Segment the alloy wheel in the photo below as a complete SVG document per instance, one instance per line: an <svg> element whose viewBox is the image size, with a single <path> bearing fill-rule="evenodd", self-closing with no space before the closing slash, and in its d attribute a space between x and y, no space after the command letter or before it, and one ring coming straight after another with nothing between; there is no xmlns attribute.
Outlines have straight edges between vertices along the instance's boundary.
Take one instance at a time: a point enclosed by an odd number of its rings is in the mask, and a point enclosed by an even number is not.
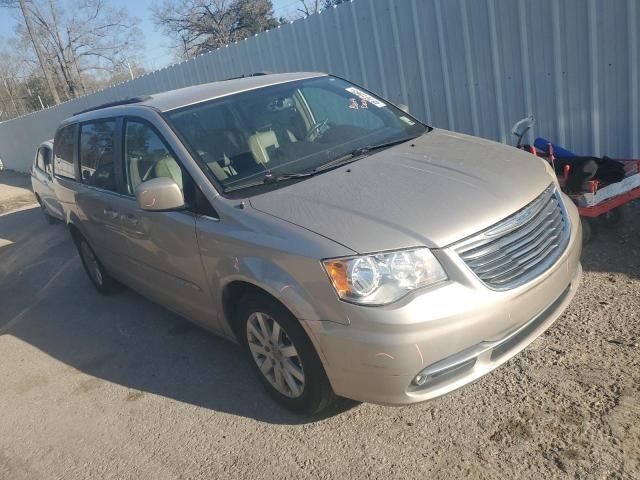
<svg viewBox="0 0 640 480"><path fill-rule="evenodd" d="M305 379L304 371L300 357L291 339L287 333L277 321L265 313L255 312L249 316L246 326L247 342L253 358L261 373L278 392L290 398L300 397L304 391Z"/></svg>

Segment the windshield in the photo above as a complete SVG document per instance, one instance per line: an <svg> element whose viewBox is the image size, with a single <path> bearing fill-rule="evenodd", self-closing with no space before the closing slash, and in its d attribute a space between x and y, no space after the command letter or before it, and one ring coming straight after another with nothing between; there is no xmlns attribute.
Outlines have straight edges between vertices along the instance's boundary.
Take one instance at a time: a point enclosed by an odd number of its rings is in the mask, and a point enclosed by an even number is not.
<svg viewBox="0 0 640 480"><path fill-rule="evenodd" d="M182 108L165 114L193 153L198 156L222 186L225 192L259 184L267 177L307 172L317 169L334 160L363 148L416 137L425 132L425 126L385 101L343 80L333 77L325 76L261 88Z"/></svg>

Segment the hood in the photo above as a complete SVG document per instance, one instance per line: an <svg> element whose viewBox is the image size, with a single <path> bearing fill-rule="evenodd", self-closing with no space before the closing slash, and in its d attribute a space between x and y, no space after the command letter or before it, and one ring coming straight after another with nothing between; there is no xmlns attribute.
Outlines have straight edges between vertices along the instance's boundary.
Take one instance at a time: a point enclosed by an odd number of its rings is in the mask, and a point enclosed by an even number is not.
<svg viewBox="0 0 640 480"><path fill-rule="evenodd" d="M414 140L376 153L353 163L280 189L275 190L250 198L252 207L327 237L359 253L368 253L423 245L432 248L444 247L494 224L520 209L538 196L553 181L543 163L529 154L509 146L470 136L436 129Z"/></svg>

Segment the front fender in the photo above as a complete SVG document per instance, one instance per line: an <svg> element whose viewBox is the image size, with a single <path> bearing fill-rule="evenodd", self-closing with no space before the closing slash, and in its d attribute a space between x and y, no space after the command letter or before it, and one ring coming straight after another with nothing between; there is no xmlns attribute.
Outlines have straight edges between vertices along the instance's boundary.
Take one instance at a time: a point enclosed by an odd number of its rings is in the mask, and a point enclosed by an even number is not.
<svg viewBox="0 0 640 480"><path fill-rule="evenodd" d="M278 264L276 259L248 256L250 257L233 257L231 261L231 268L220 279L218 302L221 307L223 300L222 295L228 285L234 282L244 282L265 291L276 299L289 309L296 318L309 321L330 320L347 324L340 312L331 312L339 307L337 299L319 261L312 259L303 258L289 259L286 268ZM316 281L304 282L290 273L290 271L303 273L306 279L318 277Z"/></svg>
<svg viewBox="0 0 640 480"><path fill-rule="evenodd" d="M218 221L202 218L197 219L196 231L201 259L208 280L213 302L218 314L219 326L230 332L229 323L224 314L225 288L234 281L242 281L261 289L277 299L301 321L329 321L347 323L342 304L339 300L321 263L321 258L330 258L352 254L351 250L319 235L279 219L248 208L236 208L221 200L214 206L221 217Z"/></svg>

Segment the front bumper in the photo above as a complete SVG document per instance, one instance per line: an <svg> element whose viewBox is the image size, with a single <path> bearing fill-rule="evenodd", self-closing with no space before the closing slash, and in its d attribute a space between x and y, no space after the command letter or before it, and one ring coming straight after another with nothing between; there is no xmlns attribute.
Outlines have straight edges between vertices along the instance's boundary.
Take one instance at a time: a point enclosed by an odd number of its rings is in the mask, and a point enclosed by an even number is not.
<svg viewBox="0 0 640 480"><path fill-rule="evenodd" d="M411 404L440 396L475 380L504 363L532 342L562 314L575 294L579 284L582 270L579 262L582 240L579 217L576 209L568 199L565 204L571 224L571 237L564 252L554 265L531 282L514 289L500 292L491 290L478 280L452 249L444 249L436 253L451 278L446 284L434 287L384 307L366 307L344 303L344 313L349 325L323 321L303 322L320 355L335 393L356 400L389 405ZM412 382L421 371L427 377L426 382L421 387Z"/></svg>

